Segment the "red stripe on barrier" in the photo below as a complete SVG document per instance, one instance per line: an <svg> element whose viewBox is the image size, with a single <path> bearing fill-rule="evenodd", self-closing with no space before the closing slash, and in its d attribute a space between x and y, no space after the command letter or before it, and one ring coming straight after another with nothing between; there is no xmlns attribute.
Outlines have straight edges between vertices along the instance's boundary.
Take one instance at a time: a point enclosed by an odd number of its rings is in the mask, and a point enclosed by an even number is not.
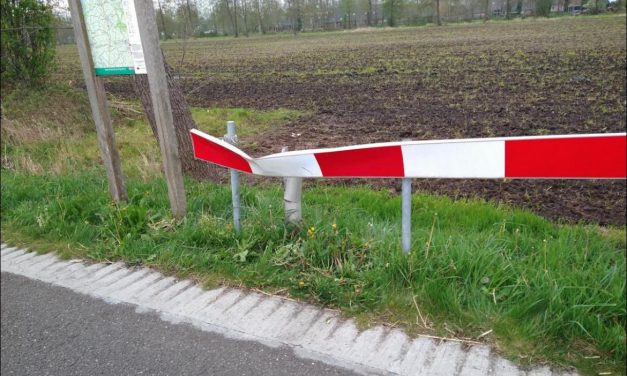
<svg viewBox="0 0 627 376"><path fill-rule="evenodd" d="M626 136L565 138L526 140L513 140L505 142L505 176L511 178L625 178L627 169L626 162Z"/></svg>
<svg viewBox="0 0 627 376"><path fill-rule="evenodd" d="M252 173L252 170L247 160L238 154L222 146L204 138L194 133L189 133L191 134L195 157L199 159L226 167L250 173Z"/></svg>
<svg viewBox="0 0 627 376"><path fill-rule="evenodd" d="M378 147L318 153L314 154L324 177L404 177L404 169L402 151L400 146L385 146Z"/></svg>

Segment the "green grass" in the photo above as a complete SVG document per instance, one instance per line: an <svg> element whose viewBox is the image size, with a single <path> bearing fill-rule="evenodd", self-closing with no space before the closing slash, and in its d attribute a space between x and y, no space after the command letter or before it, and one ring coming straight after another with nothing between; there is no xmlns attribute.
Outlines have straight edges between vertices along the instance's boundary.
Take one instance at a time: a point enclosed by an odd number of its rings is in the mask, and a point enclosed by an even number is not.
<svg viewBox="0 0 627 376"><path fill-rule="evenodd" d="M287 289L290 296L334 307L365 322L392 322L413 331L474 338L485 331L494 330L487 338L507 354L525 364L548 360L555 364L579 366L583 370L623 370L625 363L625 231L589 226L556 225L530 213L477 201L459 201L419 194L413 195L413 242L411 255L402 255L399 244L400 198L387 192L358 188L312 186L304 191L304 224L296 229L283 224L281 190L275 186L242 189L243 231L238 237L231 228L230 192L226 186L186 181L190 212L178 222L169 215L166 187L160 178L149 181L128 180L129 204L111 205L102 171L93 168L69 175L33 175L2 170L2 239L12 244L34 245L38 251L58 250L64 257L80 257L100 261L124 260L128 263L153 266L165 272L196 278L212 286L218 283L242 284L272 291ZM419 321L413 296L425 321Z"/></svg>
<svg viewBox="0 0 627 376"><path fill-rule="evenodd" d="M67 174L82 168L99 166L101 164L99 147L86 96L83 91L64 85L59 84L38 90L17 89L3 95L2 150L3 163L18 171L27 171L34 174L49 172L57 174ZM119 148L124 174L132 178L140 178L145 181L161 174L161 154L156 141L141 112L143 108L137 103L117 100L113 98L110 102L117 144ZM250 137L274 127L280 127L302 116L302 112L284 109L260 110L241 108L191 108L192 116L200 130L221 138L226 132L226 119L235 121L238 135L244 142Z"/></svg>
<svg viewBox="0 0 627 376"><path fill-rule="evenodd" d="M309 186L304 190L304 223L298 228L283 225L282 192L278 185L242 186L243 233L238 236L232 231L229 187L187 180L189 212L181 221L169 216L166 188L161 177L160 152L147 123L132 110L139 105L109 98L130 199L127 205L111 204L85 92L59 82L39 91L16 90L2 93L2 155L0 221L3 241L41 251L57 251L64 257L79 257L98 261L117 260L155 267L165 273L194 278L208 286L229 284L260 288L340 309L363 325L384 322L404 328L409 332L473 338L493 330L481 339L492 344L520 364L576 365L582 373L625 372L626 277L625 228L615 229L588 224L570 225L555 224L526 211L479 201L450 199L418 193L413 197L413 246L409 257L400 252L400 198L393 194L368 188ZM384 62L392 70L414 74L445 64L442 73L423 74L424 82L439 86L451 79L457 93L460 79L449 71L487 66L504 67L498 59L490 66L483 57L494 46L474 43L492 37L501 48L519 50L521 55L499 54L512 62L511 77L525 77L524 94L545 93L528 88L527 83L543 82L545 75L521 75L521 66L544 72L552 55L537 55L537 51L554 51L556 46L574 51L557 59L579 69L597 67L608 49L614 55L625 25L614 16L608 30L587 27L591 20L517 22L519 26L507 28L507 44L500 35L504 23L490 23L488 32L479 24L444 29L432 27L377 31L375 40L370 33L329 33L324 40L309 36L318 49L302 43L305 37L277 36L265 37L254 55L250 53L254 38L218 39L209 43L192 41L183 73L201 67L217 77L247 73L249 77L297 74L327 75L348 70L367 80ZM235 120L242 138L293 121L301 112L282 109L267 111L253 109L193 108L193 116L203 131L222 137L226 120ZM60 76L81 76L74 50L68 47L61 55ZM464 42L463 60L443 45L439 29L456 34ZM619 83L604 71L592 76L591 91L605 86L612 104L619 93L603 80ZM475 90L481 91L500 75L480 73ZM497 94L499 98L534 104L524 96ZM177 57L181 46L173 43L165 44L166 54ZM446 97L443 105L458 105L469 99ZM346 52L347 42L359 42L362 49ZM593 53L592 60L581 59L580 51ZM406 40L416 44L416 49L401 48ZM343 106L351 101L343 94L337 98ZM531 38L517 33L530 28ZM622 99L613 111L624 111ZM545 111L541 123L552 122ZM378 74L387 81L393 77L384 72ZM480 97L477 103L497 103ZM584 43L568 36L585 36ZM604 117L603 124L620 124ZM552 25L568 27L558 33ZM561 101L561 112L571 110ZM569 73L558 79L571 80ZM473 83L464 73L464 82Z"/></svg>
<svg viewBox="0 0 627 376"><path fill-rule="evenodd" d="M199 128L207 133L221 138L226 132L226 125L224 119L235 121L237 130L238 137L243 138L260 133L274 127L280 126L301 116L302 112L293 110L281 109L266 111L262 111L244 108L192 108L192 115Z"/></svg>

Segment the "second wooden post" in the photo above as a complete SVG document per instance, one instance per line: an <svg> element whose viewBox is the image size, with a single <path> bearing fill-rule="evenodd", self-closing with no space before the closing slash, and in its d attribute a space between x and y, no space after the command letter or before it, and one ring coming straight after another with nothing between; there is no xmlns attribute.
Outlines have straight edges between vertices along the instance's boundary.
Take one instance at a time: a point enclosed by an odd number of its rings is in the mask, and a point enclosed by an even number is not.
<svg viewBox="0 0 627 376"><path fill-rule="evenodd" d="M187 206L181 164L178 149L178 143L175 132L168 87L162 52L161 52L153 2L149 0L133 0L139 23L139 31L143 48L150 91L164 167L172 213L176 217L181 217L185 215Z"/></svg>

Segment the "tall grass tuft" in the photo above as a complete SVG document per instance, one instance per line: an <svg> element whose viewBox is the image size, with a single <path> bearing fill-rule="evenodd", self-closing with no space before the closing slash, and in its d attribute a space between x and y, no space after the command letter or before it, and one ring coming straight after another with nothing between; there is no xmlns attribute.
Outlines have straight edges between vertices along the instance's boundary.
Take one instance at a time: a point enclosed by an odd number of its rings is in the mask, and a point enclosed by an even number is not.
<svg viewBox="0 0 627 376"><path fill-rule="evenodd" d="M287 291L291 296L338 308L367 322L382 321L400 324L409 331L470 338L492 331L483 337L523 363L549 360L559 365L576 364L584 371L624 369L625 362L625 231L588 225L556 225L528 212L472 200L452 201L447 198L419 194L413 195L413 245L409 256L400 251L400 198L389 193L361 188L313 186L304 192L304 223L296 227L284 225L280 187L273 186L242 189L243 232L237 236L231 225L230 191L224 186L187 180L190 213L179 221L169 215L165 184L159 179L143 182L133 178L128 182L129 202L118 206L109 202L106 182L96 169L69 175L32 175L2 170L2 239L15 243L38 244L41 251L58 250L62 255L100 260L117 260L156 267L168 273L195 277L205 281L241 284L276 291Z"/></svg>

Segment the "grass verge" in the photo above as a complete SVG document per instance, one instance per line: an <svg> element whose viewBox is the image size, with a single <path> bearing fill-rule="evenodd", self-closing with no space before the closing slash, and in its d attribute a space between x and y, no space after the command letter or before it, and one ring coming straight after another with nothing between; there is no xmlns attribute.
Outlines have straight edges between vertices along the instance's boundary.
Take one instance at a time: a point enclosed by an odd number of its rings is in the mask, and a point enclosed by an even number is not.
<svg viewBox="0 0 627 376"><path fill-rule="evenodd" d="M101 164L99 147L88 101L83 91L67 85L57 84L39 90L17 89L2 94L2 163L5 168L37 174L49 172L57 174L68 174L79 169L95 167ZM141 178L145 182L161 174L161 152L138 103L120 101L115 98L109 99L118 148L120 152L124 174L131 178ZM298 118L302 113L294 110L278 109L264 111L244 108L191 108L192 115L199 129L221 138L226 132L226 118L235 121L239 138L245 141L249 137L274 127L280 127ZM246 149L254 149L255 145L251 143Z"/></svg>
<svg viewBox="0 0 627 376"><path fill-rule="evenodd" d="M55 250L65 257L79 257L99 261L117 260L154 267L165 273L195 278L209 286L224 283L252 287L338 308L364 325L381 322L402 327L411 332L475 339L491 330L482 340L490 342L520 364L547 362L557 365L574 365L587 375L602 372L622 373L625 367L625 247L625 229L614 229L582 224L574 226L551 223L531 213L478 201L456 201L417 193L413 199L413 252L407 257L399 251L400 198L387 192L360 188L312 186L304 191L304 223L298 228L283 225L282 192L278 186L242 187L243 233L237 236L231 228L230 192L226 186L186 181L190 213L180 221L170 217L166 189L160 174L160 152L145 121L128 108L137 104L112 102L114 123L130 197L128 204L111 205L95 135L85 94L68 86L57 85L41 91L13 91L2 95L2 155L0 220L3 240L42 251ZM234 119L243 137L290 121L300 113L286 110L260 111L245 109L196 109L192 112L201 129L221 137L225 119Z"/></svg>
<svg viewBox="0 0 627 376"><path fill-rule="evenodd" d="M79 257L100 261L117 261L152 266L167 273L196 278L211 286L223 282L274 291L339 309L364 321L393 323L414 332L425 332L473 339L491 329L486 339L519 363L530 364L547 361L559 365L575 365L590 375L600 371L621 372L625 365L625 231L585 225L555 225L531 213L474 201L459 201L418 194L413 197L413 252L407 257L399 251L400 198L385 192L370 189L314 186L304 192L304 224L300 227L287 227L282 223L281 190L273 186L242 189L243 231L239 236L231 229L230 192L226 186L186 181L190 213L180 221L169 216L166 188L161 179L128 181L129 203L115 206L109 202L106 182L100 169L90 169L68 175L30 174L2 170L1 224L3 240L13 244L35 245L39 251L57 250L65 257Z"/></svg>

